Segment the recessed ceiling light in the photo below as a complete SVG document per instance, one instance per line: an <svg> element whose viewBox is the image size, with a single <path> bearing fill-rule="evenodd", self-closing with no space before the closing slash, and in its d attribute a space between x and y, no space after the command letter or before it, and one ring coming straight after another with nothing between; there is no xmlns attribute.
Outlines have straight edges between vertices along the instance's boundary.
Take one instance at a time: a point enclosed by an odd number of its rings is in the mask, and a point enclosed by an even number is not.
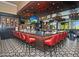
<svg viewBox="0 0 79 59"><path fill-rule="evenodd" d="M55 3L52 3L52 5L55 5Z"/></svg>
<svg viewBox="0 0 79 59"><path fill-rule="evenodd" d="M55 12L53 11L52 11L53 13Z"/></svg>
<svg viewBox="0 0 79 59"><path fill-rule="evenodd" d="M30 10L25 10L28 12Z"/></svg>
<svg viewBox="0 0 79 59"><path fill-rule="evenodd" d="M59 8L59 6L56 7Z"/></svg>
<svg viewBox="0 0 79 59"><path fill-rule="evenodd" d="M31 7L32 9L34 8L32 7Z"/></svg>
<svg viewBox="0 0 79 59"><path fill-rule="evenodd" d="M61 11L63 10L62 8Z"/></svg>
<svg viewBox="0 0 79 59"><path fill-rule="evenodd" d="M39 5L40 5L40 3L36 4Z"/></svg>
<svg viewBox="0 0 79 59"><path fill-rule="evenodd" d="M29 16L31 15L26 15Z"/></svg>
<svg viewBox="0 0 79 59"><path fill-rule="evenodd" d="M24 10L23 13L25 13Z"/></svg>

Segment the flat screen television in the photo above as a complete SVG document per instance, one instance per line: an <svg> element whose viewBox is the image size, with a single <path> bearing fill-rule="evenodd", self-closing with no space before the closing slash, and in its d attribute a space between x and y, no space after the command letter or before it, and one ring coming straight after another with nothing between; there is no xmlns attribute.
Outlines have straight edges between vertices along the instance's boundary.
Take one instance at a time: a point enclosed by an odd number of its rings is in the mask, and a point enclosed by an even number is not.
<svg viewBox="0 0 79 59"><path fill-rule="evenodd" d="M34 24L38 22L39 19L38 16L31 16L30 19L30 23L34 23Z"/></svg>
<svg viewBox="0 0 79 59"><path fill-rule="evenodd" d="M79 20L76 20L72 22L72 25L73 29L79 29Z"/></svg>
<svg viewBox="0 0 79 59"><path fill-rule="evenodd" d="M23 17L19 17L19 20L20 24L24 24L25 22L24 18Z"/></svg>

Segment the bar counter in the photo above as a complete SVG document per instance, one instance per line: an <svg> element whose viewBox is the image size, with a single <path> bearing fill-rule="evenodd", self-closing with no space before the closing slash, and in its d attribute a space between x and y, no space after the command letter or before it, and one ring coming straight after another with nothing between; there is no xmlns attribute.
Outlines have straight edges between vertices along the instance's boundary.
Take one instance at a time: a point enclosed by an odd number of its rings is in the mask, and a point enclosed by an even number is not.
<svg viewBox="0 0 79 59"><path fill-rule="evenodd" d="M52 32L54 33L48 32L51 34L46 34L45 31L40 31L30 32L33 30L28 31L28 33L25 29L25 31L23 30L19 30L21 31L15 31L18 32L24 33L28 35L29 35L29 36L40 40L44 40L49 38L53 35L58 33L56 32ZM59 30L58 34L60 32ZM62 30L61 32L63 32Z"/></svg>
<svg viewBox="0 0 79 59"><path fill-rule="evenodd" d="M38 32L32 33L24 31L13 31L13 35L18 38L24 41L29 44L38 48L42 48L43 50L43 47L48 46L54 46L55 45L66 38L67 36L67 32L65 32L61 31L53 33L46 35L45 33L41 34L36 33ZM39 33L41 33L40 31Z"/></svg>

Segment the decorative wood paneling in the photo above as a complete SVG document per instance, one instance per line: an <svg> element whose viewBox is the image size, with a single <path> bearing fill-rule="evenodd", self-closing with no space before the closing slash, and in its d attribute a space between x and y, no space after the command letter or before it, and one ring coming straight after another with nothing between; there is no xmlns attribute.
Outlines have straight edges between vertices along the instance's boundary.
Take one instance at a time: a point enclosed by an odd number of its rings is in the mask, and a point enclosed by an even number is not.
<svg viewBox="0 0 79 59"><path fill-rule="evenodd" d="M66 10L70 9L74 9L75 8L79 6L77 5L79 5L77 1L72 2L74 1L63 1L65 2L61 1L32 1L30 2L25 6L23 6L25 7L21 9L18 13L20 15L25 16L23 17L27 18L32 15L35 15L42 16L55 13Z"/></svg>

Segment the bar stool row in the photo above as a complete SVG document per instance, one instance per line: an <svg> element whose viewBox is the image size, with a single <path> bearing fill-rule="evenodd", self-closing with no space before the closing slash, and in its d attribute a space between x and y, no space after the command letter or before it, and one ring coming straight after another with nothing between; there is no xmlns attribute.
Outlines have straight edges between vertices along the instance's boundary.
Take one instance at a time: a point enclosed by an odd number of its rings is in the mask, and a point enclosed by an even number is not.
<svg viewBox="0 0 79 59"><path fill-rule="evenodd" d="M36 39L31 37L28 37L30 36L26 34L26 33L13 31L13 35L18 38L30 44L36 41Z"/></svg>
<svg viewBox="0 0 79 59"><path fill-rule="evenodd" d="M52 37L44 41L44 45L45 44L49 46L54 46L55 45L66 38L68 34L67 32L60 32L60 33L52 35Z"/></svg>
<svg viewBox="0 0 79 59"><path fill-rule="evenodd" d="M44 42L44 44L49 46L53 46L66 38L68 34L67 32L60 32L60 33L52 35L51 36L49 39L45 39ZM37 39L29 36L28 34L21 32L14 31L12 32L14 36L30 44L33 43L35 43Z"/></svg>

